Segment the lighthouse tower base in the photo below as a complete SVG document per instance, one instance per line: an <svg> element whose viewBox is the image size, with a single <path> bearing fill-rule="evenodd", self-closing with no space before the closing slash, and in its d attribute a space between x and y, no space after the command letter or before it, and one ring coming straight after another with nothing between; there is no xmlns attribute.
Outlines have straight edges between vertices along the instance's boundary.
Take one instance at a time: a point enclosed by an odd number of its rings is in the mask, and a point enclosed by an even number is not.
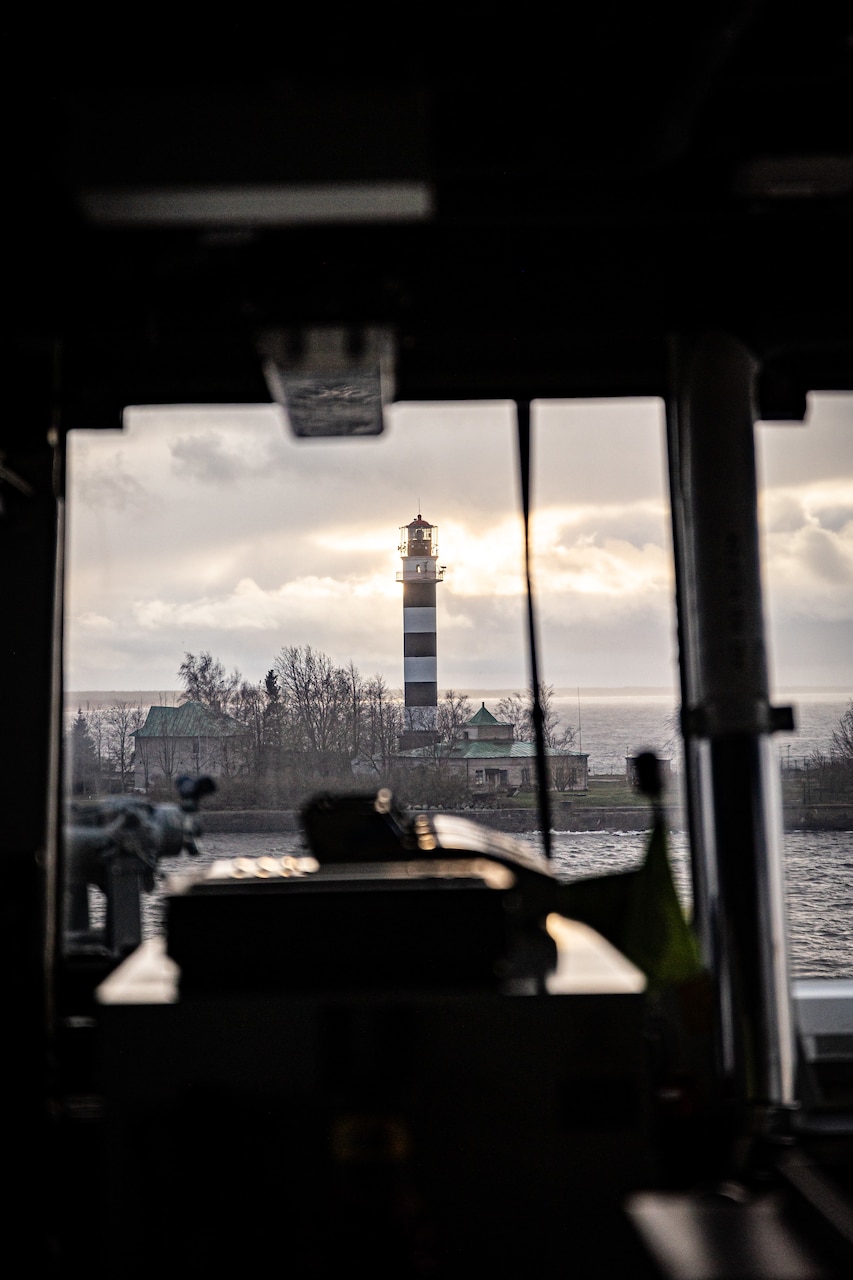
<svg viewBox="0 0 853 1280"><path fill-rule="evenodd" d="M398 734L398 750L403 751L424 748L432 748L440 739L439 731L432 729L412 729Z"/></svg>

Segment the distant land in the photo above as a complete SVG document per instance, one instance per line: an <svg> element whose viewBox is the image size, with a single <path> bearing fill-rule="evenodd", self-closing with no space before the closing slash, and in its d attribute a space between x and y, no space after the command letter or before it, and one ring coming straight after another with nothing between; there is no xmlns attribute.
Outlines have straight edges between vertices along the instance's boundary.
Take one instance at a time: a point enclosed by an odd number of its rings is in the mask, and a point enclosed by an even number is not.
<svg viewBox="0 0 853 1280"><path fill-rule="evenodd" d="M110 706L117 702L123 702L129 705L147 708L153 705L175 705L184 698L183 691L175 690L143 691L131 690L107 690L71 691L65 690L64 695L65 709L75 711L79 708L90 710Z"/></svg>
<svg viewBox="0 0 853 1280"><path fill-rule="evenodd" d="M66 711L75 712L79 708L91 710L112 705L117 702L147 708L153 705L175 705L185 697L182 690L103 690L71 691L65 690L64 701ZM678 694L668 686L627 686L554 687L554 696L562 701L566 699L657 697L677 698ZM781 689L770 698L791 697L809 697L845 700L853 697L853 688L841 686L800 686ZM454 691L472 700L495 702L514 693L522 693L521 686L513 688L489 689L458 689Z"/></svg>
<svg viewBox="0 0 853 1280"><path fill-rule="evenodd" d="M66 711L76 712L78 708L93 710L120 702L145 708L154 705L176 705L185 697L182 690L100 690L66 691L64 696ZM675 697L673 689L663 686L580 687L580 689L554 686L554 696L560 700L608 697L619 698L653 696ZM468 697L472 703L484 701L492 704L515 693L524 693L522 685L500 688L456 688L454 692ZM442 689L439 696L443 697L446 691Z"/></svg>

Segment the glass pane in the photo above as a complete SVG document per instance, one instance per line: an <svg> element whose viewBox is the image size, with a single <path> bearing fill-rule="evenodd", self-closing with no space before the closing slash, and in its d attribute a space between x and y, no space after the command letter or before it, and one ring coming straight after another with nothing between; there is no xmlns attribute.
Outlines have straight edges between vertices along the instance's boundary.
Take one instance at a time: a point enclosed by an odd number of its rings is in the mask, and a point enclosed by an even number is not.
<svg viewBox="0 0 853 1280"><path fill-rule="evenodd" d="M533 536L542 650L550 681L572 700L579 687L585 696L658 698L664 711L659 723L626 731L615 755L597 752L595 772L624 772L625 752L641 745L635 735L654 732L645 746L671 750L671 734L665 720L673 712L678 682L675 637L674 582L667 483L664 408L658 399L611 402L539 402L535 412L535 460ZM587 746L593 744L591 722L587 729Z"/></svg>
<svg viewBox="0 0 853 1280"><path fill-rule="evenodd" d="M545 721L554 725L548 736L555 742L569 742L586 760L587 784L582 793L555 790L552 807L554 861L569 878L614 872L638 866L644 856L651 811L633 783L632 761L642 751L653 751L659 759L670 828L670 850L674 875L684 905L689 908L691 897L680 738L677 725L678 687L674 577L666 467L665 413L662 401L652 398L614 401L537 401L533 416L533 571L543 678L546 688Z"/></svg>
<svg viewBox="0 0 853 1280"><path fill-rule="evenodd" d="M472 802L468 763L446 759L466 720L495 690L524 689L527 681L515 406L492 404L393 405L385 434L367 439L295 439L275 406L128 408L123 432L75 432L68 441L69 500L65 643L67 820L70 876L67 922L68 949L127 951L136 932L158 930L157 889L166 875L195 857L290 856L304 849L298 812L320 792L372 793L386 785L400 805L462 808ZM416 520L427 530L426 558L401 556L400 530ZM195 803L191 782L178 792L180 778L210 777L215 785L192 818L180 806ZM199 854L183 838L184 821L200 825ZM492 772L491 790L511 790L506 774ZM422 570L417 582L407 581L407 564ZM142 903L142 921L134 917L134 891Z"/></svg>
<svg viewBox="0 0 853 1280"><path fill-rule="evenodd" d="M772 702L793 707L796 732L775 738L781 766L785 822L785 843L792 977L853 977L853 925L849 906L853 893L850 817L853 792L853 395L812 393L805 423L760 423L755 434L760 493L760 531Z"/></svg>
<svg viewBox="0 0 853 1280"><path fill-rule="evenodd" d="M66 606L67 945L70 951L126 952L137 935L158 931L160 891L167 875L215 858L291 857L306 852L299 810L320 793L372 794L383 785L406 812L423 806L459 810L537 845L537 773L534 754L515 409L511 404L396 404L385 435L364 440L295 440L274 406L129 408L124 432L76 432L69 440L69 521ZM548 743L556 871L572 876L633 865L641 855L648 820L629 779L632 756L652 748L664 762L675 875L686 904L690 904L677 706L674 592L661 402L537 402L532 411L532 580ZM769 652L774 702L794 701L798 732L778 739L785 792L789 875L796 882L800 862L810 883L791 892L794 974L852 973L850 938L820 915L827 897L814 888L814 839L834 845L820 866L847 858L844 834L796 830L804 809L828 822L846 794L834 736L847 710L851 681L851 397L815 396L808 427L762 424L757 431ZM198 800L177 791L180 778L211 777L216 789Z"/></svg>

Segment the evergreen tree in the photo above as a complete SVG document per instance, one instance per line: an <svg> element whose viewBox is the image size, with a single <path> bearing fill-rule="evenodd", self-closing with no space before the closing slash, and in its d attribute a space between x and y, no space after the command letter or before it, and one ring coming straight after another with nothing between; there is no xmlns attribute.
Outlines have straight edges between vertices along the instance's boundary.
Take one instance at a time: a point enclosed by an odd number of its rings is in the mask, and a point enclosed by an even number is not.
<svg viewBox="0 0 853 1280"><path fill-rule="evenodd" d="M78 712L67 736L66 764L69 780L69 792L73 797L86 798L98 795L101 789L101 769L97 750L91 734L88 722L82 708L78 708Z"/></svg>

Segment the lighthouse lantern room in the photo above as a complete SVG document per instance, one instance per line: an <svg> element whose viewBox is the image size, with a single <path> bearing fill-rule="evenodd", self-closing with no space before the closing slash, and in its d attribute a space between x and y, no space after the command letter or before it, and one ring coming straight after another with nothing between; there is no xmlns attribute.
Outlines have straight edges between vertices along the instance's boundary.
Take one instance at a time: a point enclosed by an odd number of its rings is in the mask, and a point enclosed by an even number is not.
<svg viewBox="0 0 853 1280"><path fill-rule="evenodd" d="M397 580L403 584L404 691L405 725L399 744L402 750L432 745L437 739L438 699L436 625L436 584L443 580L445 566L438 566L438 530L419 514L415 519L400 529L399 549L403 567L397 574Z"/></svg>

